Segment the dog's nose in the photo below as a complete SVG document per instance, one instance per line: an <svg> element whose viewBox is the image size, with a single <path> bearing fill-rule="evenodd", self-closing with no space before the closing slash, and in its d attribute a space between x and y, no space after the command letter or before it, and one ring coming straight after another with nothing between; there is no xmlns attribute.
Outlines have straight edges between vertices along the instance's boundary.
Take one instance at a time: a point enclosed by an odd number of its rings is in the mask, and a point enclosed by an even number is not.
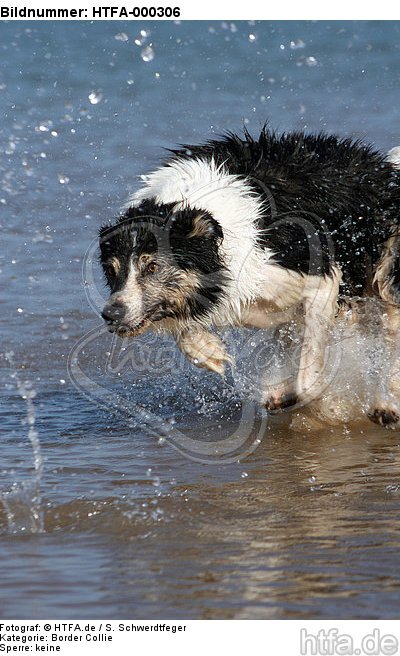
<svg viewBox="0 0 400 656"><path fill-rule="evenodd" d="M117 301L112 304L106 304L101 315L104 320L108 323L113 322L120 322L126 314L126 307L120 302Z"/></svg>

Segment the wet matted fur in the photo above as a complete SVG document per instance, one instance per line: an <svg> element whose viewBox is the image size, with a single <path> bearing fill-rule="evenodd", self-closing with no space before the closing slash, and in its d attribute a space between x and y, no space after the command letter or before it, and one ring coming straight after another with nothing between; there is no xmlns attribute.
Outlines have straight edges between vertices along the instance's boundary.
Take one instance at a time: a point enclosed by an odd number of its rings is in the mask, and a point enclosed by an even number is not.
<svg viewBox="0 0 400 656"><path fill-rule="evenodd" d="M212 326L253 326L261 328L284 322L301 306L304 313L304 335L296 383L283 389L265 390L263 402L270 412L318 397L324 367L327 338L341 299L378 294L388 306L383 327L392 357L393 373L399 369L397 346L400 317L400 240L399 236L400 182L399 157L392 153L389 158L359 141L318 134L291 133L278 135L264 128L256 140L246 131L242 137L231 133L200 146L186 145L172 152L162 166L142 178L144 184L131 198L115 224L104 226L100 232L101 262L112 293L102 315L111 330L126 338L153 328L170 332L191 362L222 374L229 357L221 341L209 331ZM400 386L394 375L390 401L378 397L370 413L371 419L382 424L397 424L400 420Z"/></svg>

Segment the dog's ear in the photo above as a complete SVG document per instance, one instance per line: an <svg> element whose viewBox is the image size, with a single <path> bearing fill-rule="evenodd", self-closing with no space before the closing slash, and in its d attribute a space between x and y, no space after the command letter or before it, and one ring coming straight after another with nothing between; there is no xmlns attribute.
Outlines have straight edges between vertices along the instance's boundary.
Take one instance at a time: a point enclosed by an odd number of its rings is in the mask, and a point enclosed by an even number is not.
<svg viewBox="0 0 400 656"><path fill-rule="evenodd" d="M192 219L191 228L186 238L217 238L222 239L223 233L220 225L210 214L198 213Z"/></svg>

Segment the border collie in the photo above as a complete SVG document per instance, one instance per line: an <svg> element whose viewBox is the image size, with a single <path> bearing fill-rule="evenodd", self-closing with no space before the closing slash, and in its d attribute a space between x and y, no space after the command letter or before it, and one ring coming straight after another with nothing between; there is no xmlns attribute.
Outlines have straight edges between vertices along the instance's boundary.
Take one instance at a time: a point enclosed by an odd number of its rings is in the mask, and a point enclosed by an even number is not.
<svg viewBox="0 0 400 656"><path fill-rule="evenodd" d="M100 229L100 258L111 293L102 315L110 330L123 338L133 337L150 329L166 331L174 336L178 346L192 363L221 374L229 357L221 340L209 330L214 326L242 326L263 328L288 322L296 309L303 308L304 330L297 380L283 389L266 390L262 401L270 413L319 397L329 331L340 303L350 298L377 295L386 305L382 323L391 357L389 377L389 401L379 393L368 417L381 425L400 424L400 354L397 349L400 327L400 149L393 149L387 157L359 141L318 134L289 133L278 135L264 127L258 139L253 139L246 130L242 137L229 133L220 139L171 151L168 159L151 174L142 176L143 186L132 195L117 222Z"/></svg>

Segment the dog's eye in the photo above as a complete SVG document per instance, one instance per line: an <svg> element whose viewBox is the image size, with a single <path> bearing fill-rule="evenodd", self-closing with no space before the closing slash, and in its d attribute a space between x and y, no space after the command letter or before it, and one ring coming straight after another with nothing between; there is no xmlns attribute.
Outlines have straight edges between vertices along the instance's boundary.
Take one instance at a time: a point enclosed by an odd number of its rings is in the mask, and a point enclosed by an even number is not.
<svg viewBox="0 0 400 656"><path fill-rule="evenodd" d="M153 261L148 264L146 268L146 273L153 274L159 269L159 267L157 263Z"/></svg>
<svg viewBox="0 0 400 656"><path fill-rule="evenodd" d="M110 278L114 277L116 273L115 268L113 265L108 265L105 270L106 275Z"/></svg>

